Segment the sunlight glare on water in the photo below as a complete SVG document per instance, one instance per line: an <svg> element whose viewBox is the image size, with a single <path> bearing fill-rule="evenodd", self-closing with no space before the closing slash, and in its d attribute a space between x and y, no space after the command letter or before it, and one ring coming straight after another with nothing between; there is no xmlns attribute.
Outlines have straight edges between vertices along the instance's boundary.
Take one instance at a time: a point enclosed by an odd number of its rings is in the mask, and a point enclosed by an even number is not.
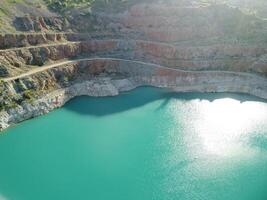
<svg viewBox="0 0 267 200"><path fill-rule="evenodd" d="M178 94L154 88L139 88L130 92L114 97L97 98L85 97L75 98L62 108L41 117L24 122L17 126L6 131L0 138L0 200L56 200L60 199L69 200L77 199L112 200L177 200L267 200L267 104L257 99L242 95L219 94Z"/></svg>
<svg viewBox="0 0 267 200"><path fill-rule="evenodd" d="M257 149L253 149L248 146L250 145L246 143L250 136L251 137L254 130L257 129L257 125L267 121L266 105L262 103L254 102L245 102L241 103L240 101L228 98L226 98L213 101L214 102L203 101L200 103L198 116L199 116L195 123L195 128L199 135L203 143L204 148L208 153L215 154L219 156L253 156L253 155Z"/></svg>
<svg viewBox="0 0 267 200"><path fill-rule="evenodd" d="M254 145L252 141L259 137L259 133L267 127L267 104L255 101L246 101L242 102L238 100L230 98L222 98L211 101L195 99L182 103L178 101L172 101L169 112L172 113L174 124L177 120L178 124L182 121L183 126L177 130L176 126L170 130L172 132L170 139L171 146L178 146L180 142L180 138L175 138L182 128L185 133L184 137L184 141L188 148L188 153L192 158L205 157L212 159L234 158L243 159L249 159L261 152L263 150ZM261 133L262 138L266 137L266 133Z"/></svg>

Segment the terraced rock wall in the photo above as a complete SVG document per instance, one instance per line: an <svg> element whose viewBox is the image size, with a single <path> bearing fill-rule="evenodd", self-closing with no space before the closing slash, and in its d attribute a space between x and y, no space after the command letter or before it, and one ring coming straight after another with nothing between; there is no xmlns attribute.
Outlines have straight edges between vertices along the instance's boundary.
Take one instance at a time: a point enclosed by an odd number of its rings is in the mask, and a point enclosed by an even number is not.
<svg viewBox="0 0 267 200"><path fill-rule="evenodd" d="M93 28L99 27L92 32L58 32L65 30L60 22L37 17L22 20L26 28L34 32L0 35L0 129L4 129L11 125L33 117L41 115L61 106L71 98L82 95L99 96L108 96L117 95L122 91L130 90L140 86L152 86L166 88L179 92L195 91L200 92L234 92L250 94L267 99L267 58L266 23L254 16L245 15L238 10L224 6L195 6L188 3L182 3L178 6L167 3L140 3L121 13L98 13L94 15L96 22ZM80 21L66 26L72 28L68 31L79 30L77 26L86 29L91 26L91 19L85 20L86 16L82 16Z"/></svg>
<svg viewBox="0 0 267 200"><path fill-rule="evenodd" d="M55 44L45 45L34 47L22 48L0 51L0 57L2 64L0 68L2 72L0 76L4 77L15 76L28 71L35 67L44 67L47 65L59 62L65 59L74 59L101 56L123 58L153 63L168 67L186 70L212 70L250 72L261 74L263 76L267 75L267 48L263 47L251 46L216 45L206 46L176 46L168 44L138 40L116 40L95 40L75 42L63 42Z"/></svg>
<svg viewBox="0 0 267 200"><path fill-rule="evenodd" d="M231 8L225 5L200 6L200 5L183 6L169 5L165 3L152 4L144 3L142 4L138 4L130 8L128 13L122 16L117 23L120 24L122 31L137 30L143 34L145 39L164 42L178 42L192 40L190 41L203 40L208 40L212 38L223 38L230 41L232 37L236 40L242 41L248 41L252 38L261 38L265 40L267 24L266 21L260 20L254 16L246 15L239 10Z"/></svg>
<svg viewBox="0 0 267 200"><path fill-rule="evenodd" d="M97 38L98 37L102 38L109 37L114 37L113 33L108 32L94 33L88 34L90 33L70 33L72 32L64 33L65 32L59 33L48 33L44 32L42 33L31 33L9 34L0 34L0 49L1 51L5 49L11 49L25 47L29 47L48 44L55 44L60 42L73 41L84 41Z"/></svg>
<svg viewBox="0 0 267 200"><path fill-rule="evenodd" d="M5 102L7 105L0 105L6 109L0 113L0 129L6 128L10 125L48 112L53 109L61 106L73 97L82 95L99 96L110 96L119 94L119 92L129 90L139 86L151 86L167 88L181 92L195 91L204 92L241 92L255 95L263 98L267 98L267 84L266 79L253 75L245 73L244 74L229 72L222 72L216 71L204 72L184 71L136 61L116 59L104 59L99 58L80 61L50 69L3 83L1 90L2 96L1 102Z"/></svg>

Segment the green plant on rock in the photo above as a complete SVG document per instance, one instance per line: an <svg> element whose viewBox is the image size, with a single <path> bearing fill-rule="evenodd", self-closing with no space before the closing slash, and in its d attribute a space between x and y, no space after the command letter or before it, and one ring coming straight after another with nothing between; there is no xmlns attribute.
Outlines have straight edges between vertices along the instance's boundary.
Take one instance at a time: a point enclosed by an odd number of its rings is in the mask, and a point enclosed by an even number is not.
<svg viewBox="0 0 267 200"><path fill-rule="evenodd" d="M25 90L23 93L23 97L26 99L34 99L35 96L34 91L29 89L30 90Z"/></svg>
<svg viewBox="0 0 267 200"><path fill-rule="evenodd" d="M4 106L2 99L0 99L0 113L3 109L4 110L5 107Z"/></svg>
<svg viewBox="0 0 267 200"><path fill-rule="evenodd" d="M85 6L89 6L95 1L93 0L45 0L46 4L52 9L55 10L64 11L68 9L78 7Z"/></svg>
<svg viewBox="0 0 267 200"><path fill-rule="evenodd" d="M109 7L120 7L126 4L130 0L45 0L45 2L48 6L50 9L58 11L63 12L69 9L73 8L92 7L102 8Z"/></svg>
<svg viewBox="0 0 267 200"><path fill-rule="evenodd" d="M4 90L4 81L2 80L0 80L0 91ZM1 94L2 94L2 93L1 92Z"/></svg>
<svg viewBox="0 0 267 200"><path fill-rule="evenodd" d="M11 102L4 106L5 107L3 108L8 110L9 109L13 109L19 106L18 105L16 102L13 101Z"/></svg>

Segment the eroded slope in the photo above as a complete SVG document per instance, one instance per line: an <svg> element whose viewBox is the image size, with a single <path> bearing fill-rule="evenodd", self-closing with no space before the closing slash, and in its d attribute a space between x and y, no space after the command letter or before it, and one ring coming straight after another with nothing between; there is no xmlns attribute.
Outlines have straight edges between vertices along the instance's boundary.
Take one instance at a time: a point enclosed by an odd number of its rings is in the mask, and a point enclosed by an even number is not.
<svg viewBox="0 0 267 200"><path fill-rule="evenodd" d="M169 88L176 91L225 92L238 92L247 93L267 99L267 69L266 22L254 15L246 14L241 10L223 5L213 5L193 4L188 1L179 4L171 2L138 3L117 12L107 12L100 10L93 12L90 16L82 15L77 10L67 17L49 16L48 18L41 16L15 18L14 22L21 20L16 28L27 32L12 34L4 34L0 36L0 93L0 128L5 128L12 124L46 113L55 108L61 106L72 97L80 95L105 96L110 95L116 95L120 92L144 85Z"/></svg>

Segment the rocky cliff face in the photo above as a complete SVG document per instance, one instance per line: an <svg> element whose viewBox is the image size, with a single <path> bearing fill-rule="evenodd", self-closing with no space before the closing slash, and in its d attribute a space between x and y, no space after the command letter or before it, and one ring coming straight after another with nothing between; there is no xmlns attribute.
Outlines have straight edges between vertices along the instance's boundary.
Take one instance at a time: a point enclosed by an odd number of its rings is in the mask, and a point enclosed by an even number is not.
<svg viewBox="0 0 267 200"><path fill-rule="evenodd" d="M121 92L145 85L168 88L180 92L196 91L201 92L241 92L267 99L267 67L266 22L254 16L246 15L239 10L222 5L202 6L183 2L179 5L168 3L139 3L120 13L94 13L86 22L87 16L80 16L79 23L74 20L73 16L68 16L68 20L55 16L51 17L22 17L16 19L20 29L29 32L0 35L0 129L4 129L11 125L36 116L44 114L62 105L71 98L81 95L102 96L116 95ZM68 32L71 31L86 31L91 25L95 28L89 32Z"/></svg>
<svg viewBox="0 0 267 200"><path fill-rule="evenodd" d="M246 73L225 72L213 71L206 72L186 71L163 67L158 65L136 61L117 59L107 59L100 58L94 59L84 60L50 69L3 83L1 90L2 94L2 102L7 103L5 111L0 112L0 124L2 129L6 128L10 125L48 112L53 109L61 106L70 99L76 96L82 95L99 96L110 96L119 94L120 91L124 91L132 89L138 86L151 86L167 88L180 92L194 91L207 92L242 92L258 96L263 98L267 98L267 84L266 79Z"/></svg>
<svg viewBox="0 0 267 200"><path fill-rule="evenodd" d="M6 77L19 75L20 73L29 71L36 67L41 67L68 59L74 59L101 56L131 59L158 64L168 67L186 70L218 70L242 72L252 72L263 76L267 75L267 47L232 45L223 44L203 46L193 46L175 45L139 40L114 39L78 41L66 41L61 39L65 37L60 37L60 39L51 44L50 43L36 47L18 48L0 51L0 57L3 64L0 66L3 72L0 75L0 77Z"/></svg>
<svg viewBox="0 0 267 200"><path fill-rule="evenodd" d="M65 32L70 30L70 26L68 21L66 18L58 17L42 17L30 16L27 16L23 17L16 17L14 21L14 24L17 30L24 31L28 31L28 32L32 31L36 32L47 31L52 31Z"/></svg>

